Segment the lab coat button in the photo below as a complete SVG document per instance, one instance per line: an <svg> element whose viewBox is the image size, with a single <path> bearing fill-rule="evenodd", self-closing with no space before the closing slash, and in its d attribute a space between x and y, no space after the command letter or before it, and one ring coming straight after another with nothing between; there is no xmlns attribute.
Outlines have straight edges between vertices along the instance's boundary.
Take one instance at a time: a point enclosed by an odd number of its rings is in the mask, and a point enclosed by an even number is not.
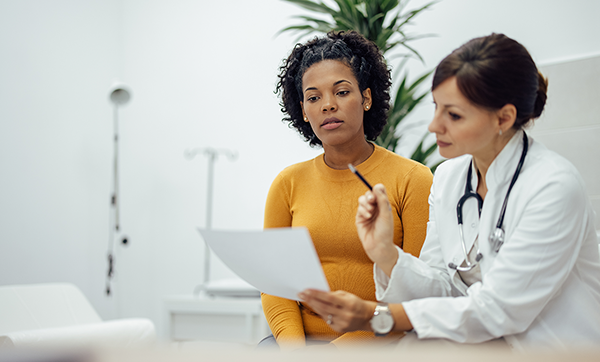
<svg viewBox="0 0 600 362"><path fill-rule="evenodd" d="M475 228L476 224L475 226L475 223L472 223L471 226L473 228Z"/></svg>

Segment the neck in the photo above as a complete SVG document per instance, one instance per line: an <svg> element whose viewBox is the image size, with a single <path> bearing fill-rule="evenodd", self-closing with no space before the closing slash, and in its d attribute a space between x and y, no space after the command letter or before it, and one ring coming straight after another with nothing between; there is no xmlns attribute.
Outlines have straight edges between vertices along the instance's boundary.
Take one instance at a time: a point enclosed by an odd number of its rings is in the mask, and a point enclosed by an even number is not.
<svg viewBox="0 0 600 362"><path fill-rule="evenodd" d="M474 157L473 160L476 172L477 172L478 179L477 188L476 192L480 195L482 199L485 199L487 192L486 176L487 170L489 167L489 163L488 165L484 165L484 167L480 166L480 164Z"/></svg>
<svg viewBox="0 0 600 362"><path fill-rule="evenodd" d="M365 140L362 144L345 147L333 147L324 145L324 160L326 165L334 169L342 170L343 169L348 169L348 164L358 165L368 159L374 151L374 146Z"/></svg>
<svg viewBox="0 0 600 362"><path fill-rule="evenodd" d="M473 160L478 177L478 182L477 193L484 199L487 192L486 175L489 168L495 159L500 153L516 132L511 129L511 131L505 133L501 136L497 137L486 151L477 154L473 154Z"/></svg>

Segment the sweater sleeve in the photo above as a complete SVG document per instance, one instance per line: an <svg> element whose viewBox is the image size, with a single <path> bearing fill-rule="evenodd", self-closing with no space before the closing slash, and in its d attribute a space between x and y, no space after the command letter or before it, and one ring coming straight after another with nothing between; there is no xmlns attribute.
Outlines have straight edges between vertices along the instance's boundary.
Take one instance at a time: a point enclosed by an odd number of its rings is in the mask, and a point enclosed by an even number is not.
<svg viewBox="0 0 600 362"><path fill-rule="evenodd" d="M305 346L305 336L301 313L298 305L296 301L291 300L262 293L261 296L263 311L272 332L282 350L287 350L299 348ZM290 227L292 223L292 219L289 188L287 186L284 179L280 174L273 182L269 191L266 202L264 222L264 228Z"/></svg>
<svg viewBox="0 0 600 362"><path fill-rule="evenodd" d="M331 342L334 345L339 348L351 347L354 348L361 344L365 344L369 346L373 346L376 342L379 345L384 345L393 343L398 342L400 338L404 336L404 332L393 332L385 336L379 337L375 337L373 332L363 331L354 331L345 333Z"/></svg>
<svg viewBox="0 0 600 362"><path fill-rule="evenodd" d="M425 239L427 228L427 224L429 217L429 210L428 199L433 177L429 168L419 164L413 167L407 175L401 212L402 227L404 232L402 250L418 258Z"/></svg>

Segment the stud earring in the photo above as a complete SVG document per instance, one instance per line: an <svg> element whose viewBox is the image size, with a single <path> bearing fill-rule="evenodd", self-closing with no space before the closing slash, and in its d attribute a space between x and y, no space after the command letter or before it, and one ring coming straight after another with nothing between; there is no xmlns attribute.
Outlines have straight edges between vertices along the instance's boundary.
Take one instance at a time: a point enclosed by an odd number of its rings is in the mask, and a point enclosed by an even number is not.
<svg viewBox="0 0 600 362"><path fill-rule="evenodd" d="M502 129L500 129L499 132L499 136L502 136Z"/></svg>
<svg viewBox="0 0 600 362"><path fill-rule="evenodd" d="M367 105L365 106L365 110L367 110L371 107L368 105Z"/></svg>
<svg viewBox="0 0 600 362"><path fill-rule="evenodd" d="M306 117L304 117L304 121L307 122L308 122L308 118Z"/></svg>

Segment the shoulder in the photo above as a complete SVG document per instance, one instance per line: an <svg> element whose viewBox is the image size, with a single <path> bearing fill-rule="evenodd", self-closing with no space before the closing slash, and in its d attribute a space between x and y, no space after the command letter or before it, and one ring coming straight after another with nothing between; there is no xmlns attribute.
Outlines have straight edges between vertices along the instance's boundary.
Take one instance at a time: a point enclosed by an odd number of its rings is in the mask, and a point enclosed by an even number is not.
<svg viewBox="0 0 600 362"><path fill-rule="evenodd" d="M573 164L565 158L557 153L546 148L543 144L534 141L528 154L521 174L524 178L528 180L529 187L537 189L549 187L554 184L561 188L566 192L585 192L585 186L582 178L579 172Z"/></svg>
<svg viewBox="0 0 600 362"><path fill-rule="evenodd" d="M538 172L551 173L564 173L562 172L572 173L577 171L570 161L557 153L548 149L542 144L534 140L526 157L526 164L528 168Z"/></svg>
<svg viewBox="0 0 600 362"><path fill-rule="evenodd" d="M438 182L442 181L448 178L455 179L459 175L466 174L472 158L470 155L464 155L455 158L444 160L437 168L434 177L434 181Z"/></svg>
<svg viewBox="0 0 600 362"><path fill-rule="evenodd" d="M551 228L559 234L559 229L566 230L580 230L584 228L591 228L589 232L594 233L593 220L593 208L588 195L585 184L580 174L573 164L560 155L548 149L540 143L533 142L527 155L524 166L511 194L515 196L514 208L521 210L523 215L528 215L536 220L542 220L546 228Z"/></svg>
<svg viewBox="0 0 600 362"><path fill-rule="evenodd" d="M375 151L381 159L380 168L383 172L388 172L391 170L395 170L405 175L412 177L416 177L428 179L432 179L432 174L430 168L414 160L401 156L380 146L376 146Z"/></svg>
<svg viewBox="0 0 600 362"><path fill-rule="evenodd" d="M315 167L314 164L322 155L316 158L291 165L285 168L278 174L277 178L288 179L294 179L302 176L306 176L307 174L315 171Z"/></svg>
<svg viewBox="0 0 600 362"><path fill-rule="evenodd" d="M272 182L270 188L271 192L275 192L275 190L280 190L288 194L297 185L309 184L314 182L317 171L315 166L315 162L319 162L320 158L322 161L322 154L313 159L301 162L288 166L278 173L278 174Z"/></svg>

